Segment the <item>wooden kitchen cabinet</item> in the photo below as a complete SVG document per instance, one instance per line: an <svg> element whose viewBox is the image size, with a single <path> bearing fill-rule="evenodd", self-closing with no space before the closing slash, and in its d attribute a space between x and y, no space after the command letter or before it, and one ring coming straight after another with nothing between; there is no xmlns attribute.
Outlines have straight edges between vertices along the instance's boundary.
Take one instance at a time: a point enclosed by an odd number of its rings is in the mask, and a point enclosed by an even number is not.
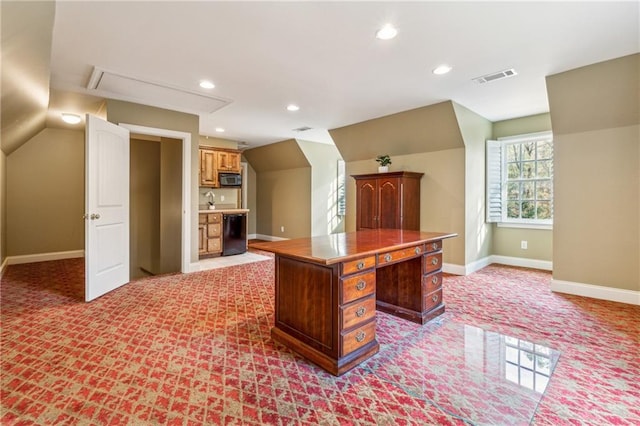
<svg viewBox="0 0 640 426"><path fill-rule="evenodd" d="M220 151L216 151L216 155L217 167L218 171L229 172L235 172L239 173L241 171L240 164L241 154L238 152L226 151L222 151L218 150Z"/></svg>
<svg viewBox="0 0 640 426"><path fill-rule="evenodd" d="M199 257L205 257L222 254L222 213L199 213Z"/></svg>
<svg viewBox="0 0 640 426"><path fill-rule="evenodd" d="M199 174L199 186L205 187L219 188L218 175L219 172L228 172L241 173L241 152L233 150L225 150L202 146L199 149L199 161L200 165Z"/></svg>
<svg viewBox="0 0 640 426"><path fill-rule="evenodd" d="M218 187L217 179L216 160L216 151L206 148L200 148L199 151L200 160L199 158L200 165L200 169L199 173L200 179L200 186L207 187Z"/></svg>
<svg viewBox="0 0 640 426"><path fill-rule="evenodd" d="M361 175L352 175L356 182L356 230L385 228L392 229L420 230L420 183L423 173L405 172L392 172Z"/></svg>

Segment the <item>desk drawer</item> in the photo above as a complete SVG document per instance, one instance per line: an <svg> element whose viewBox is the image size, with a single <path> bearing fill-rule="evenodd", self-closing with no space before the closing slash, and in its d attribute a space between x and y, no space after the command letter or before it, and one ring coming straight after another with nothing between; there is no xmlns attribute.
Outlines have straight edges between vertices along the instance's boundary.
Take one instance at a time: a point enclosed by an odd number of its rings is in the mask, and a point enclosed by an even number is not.
<svg viewBox="0 0 640 426"><path fill-rule="evenodd" d="M426 255L423 264L423 273L427 274L441 269L442 263L442 252L437 252L439 253L434 253Z"/></svg>
<svg viewBox="0 0 640 426"><path fill-rule="evenodd" d="M376 321L374 320L342 335L340 344L341 350L341 356L344 356L354 351L372 341L375 339Z"/></svg>
<svg viewBox="0 0 640 426"><path fill-rule="evenodd" d="M432 293L427 294L424 298L423 303L423 312L429 311L433 308L442 303L442 288Z"/></svg>
<svg viewBox="0 0 640 426"><path fill-rule="evenodd" d="M341 326L342 330L347 329L367 321L375 316L376 308L376 302L375 297L372 295L364 299L361 299L340 308L342 321Z"/></svg>
<svg viewBox="0 0 640 426"><path fill-rule="evenodd" d="M342 287L342 295L341 304L347 303L352 301L369 295L375 293L376 275L375 270L373 271L364 273L341 279Z"/></svg>
<svg viewBox="0 0 640 426"><path fill-rule="evenodd" d="M437 240L439 241L433 241L425 244L425 251L427 252L431 252L440 251L442 248L442 240Z"/></svg>
<svg viewBox="0 0 640 426"><path fill-rule="evenodd" d="M382 266L383 265L414 257L424 252L424 248L423 245L419 245L412 247L393 251L385 253L378 254L378 265Z"/></svg>
<svg viewBox="0 0 640 426"><path fill-rule="evenodd" d="M363 271L367 269L375 267L375 256L371 256L351 261L341 263L341 275L346 275L354 273Z"/></svg>
<svg viewBox="0 0 640 426"><path fill-rule="evenodd" d="M437 272L429 275L423 276L422 281L423 294L431 293L441 288L442 284L442 272Z"/></svg>

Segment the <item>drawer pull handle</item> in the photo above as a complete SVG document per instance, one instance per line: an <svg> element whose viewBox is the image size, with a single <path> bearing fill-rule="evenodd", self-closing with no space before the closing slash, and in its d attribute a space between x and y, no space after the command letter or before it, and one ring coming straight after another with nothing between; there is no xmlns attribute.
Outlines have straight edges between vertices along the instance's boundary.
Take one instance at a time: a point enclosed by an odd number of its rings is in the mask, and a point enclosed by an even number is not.
<svg viewBox="0 0 640 426"><path fill-rule="evenodd" d="M439 277L436 276L432 277L432 284L434 284L434 285L438 283L438 278Z"/></svg>
<svg viewBox="0 0 640 426"><path fill-rule="evenodd" d="M421 248L419 247L415 247L415 251L414 249L415 254L420 254L421 252Z"/></svg>
<svg viewBox="0 0 640 426"><path fill-rule="evenodd" d="M433 265L437 265L438 263L438 258L432 258L431 262L432 264Z"/></svg>
<svg viewBox="0 0 640 426"><path fill-rule="evenodd" d="M390 262L392 260L392 256L390 254L386 254L384 257L384 259L386 262Z"/></svg>
<svg viewBox="0 0 640 426"><path fill-rule="evenodd" d="M366 335L363 331L359 331L356 335L355 338L356 342L360 343L361 342L365 339Z"/></svg>
<svg viewBox="0 0 640 426"><path fill-rule="evenodd" d="M364 290L366 286L366 282L363 280L359 280L355 287L359 291L360 291Z"/></svg>
<svg viewBox="0 0 640 426"><path fill-rule="evenodd" d="M433 302L437 302L438 300L438 295L434 295L433 294L432 299Z"/></svg>
<svg viewBox="0 0 640 426"><path fill-rule="evenodd" d="M365 263L362 261L361 261L357 263L356 268L359 270L361 270L365 267Z"/></svg>
<svg viewBox="0 0 640 426"><path fill-rule="evenodd" d="M355 312L357 317L361 317L365 314L366 310L366 308L364 307L359 307Z"/></svg>
<svg viewBox="0 0 640 426"><path fill-rule="evenodd" d="M438 243L434 242L433 244L432 242L432 248L433 250L437 250L438 248Z"/></svg>

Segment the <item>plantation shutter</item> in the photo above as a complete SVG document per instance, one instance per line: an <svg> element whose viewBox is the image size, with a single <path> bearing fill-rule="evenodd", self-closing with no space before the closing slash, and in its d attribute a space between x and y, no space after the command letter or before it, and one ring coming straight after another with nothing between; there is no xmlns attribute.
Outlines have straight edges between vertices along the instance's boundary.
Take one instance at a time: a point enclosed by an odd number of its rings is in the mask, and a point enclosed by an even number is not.
<svg viewBox="0 0 640 426"><path fill-rule="evenodd" d="M346 182L345 163L344 160L338 160L337 167L337 216L346 216L346 190L345 186Z"/></svg>
<svg viewBox="0 0 640 426"><path fill-rule="evenodd" d="M486 222L501 222L502 218L502 143L498 141L488 140L486 144Z"/></svg>

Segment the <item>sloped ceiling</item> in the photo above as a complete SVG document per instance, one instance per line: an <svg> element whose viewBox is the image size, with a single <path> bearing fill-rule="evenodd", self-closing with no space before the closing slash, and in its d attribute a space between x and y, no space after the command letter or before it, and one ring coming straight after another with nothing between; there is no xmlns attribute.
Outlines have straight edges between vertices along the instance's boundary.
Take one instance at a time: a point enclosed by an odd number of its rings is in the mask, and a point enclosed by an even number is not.
<svg viewBox="0 0 640 426"><path fill-rule="evenodd" d="M254 169L258 172L262 172L293 169L297 168L310 167L310 163L304 154L296 140L290 139L288 140L243 151L243 154Z"/></svg>
<svg viewBox="0 0 640 426"><path fill-rule="evenodd" d="M437 104L398 113L331 130L329 132L345 161L354 161L372 159L382 154L395 155L404 155L464 147L464 144L452 102L446 101Z"/></svg>
<svg viewBox="0 0 640 426"><path fill-rule="evenodd" d="M55 12L55 1L33 2L2 1L0 5L1 23L1 48L2 52L1 79L1 121L0 146L3 152L8 155L45 128L49 98L49 89L52 36Z"/></svg>

